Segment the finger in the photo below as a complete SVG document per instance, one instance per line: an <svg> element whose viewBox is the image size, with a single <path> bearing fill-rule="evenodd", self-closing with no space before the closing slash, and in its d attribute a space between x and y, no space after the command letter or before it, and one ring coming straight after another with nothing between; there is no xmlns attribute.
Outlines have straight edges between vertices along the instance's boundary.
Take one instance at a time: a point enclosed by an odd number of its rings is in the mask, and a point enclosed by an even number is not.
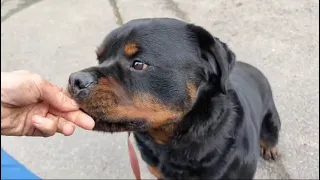
<svg viewBox="0 0 320 180"><path fill-rule="evenodd" d="M61 117L60 116L57 126L57 132L62 134L66 136L69 136L73 134L75 130L75 125ZM47 117L52 116L50 117L54 118L54 115L50 114L49 113Z"/></svg>
<svg viewBox="0 0 320 180"><path fill-rule="evenodd" d="M45 135L38 129L35 129L33 133L32 132L32 136L43 137L50 137Z"/></svg>
<svg viewBox="0 0 320 180"><path fill-rule="evenodd" d="M42 78L36 82L38 88L40 92L40 98L56 108L61 111L70 111L79 109L78 105L75 100L74 100L70 98L62 92L62 88L60 88L52 84L48 81Z"/></svg>
<svg viewBox="0 0 320 180"><path fill-rule="evenodd" d="M69 93L67 89L61 88L64 95L70 98L72 98L70 93Z"/></svg>
<svg viewBox="0 0 320 180"><path fill-rule="evenodd" d="M57 128L56 132L60 133L66 136L69 136L73 134L75 130L75 125L70 122L69 122L63 118L57 118L57 117L53 115L48 113L46 117L47 119L52 120L54 119L58 119ZM52 136L52 134L50 134L43 132L39 129L36 129L33 133L32 135L35 136L41 136L45 137Z"/></svg>
<svg viewBox="0 0 320 180"><path fill-rule="evenodd" d="M32 119L32 122L35 127L40 131L41 131L42 135L46 137L54 135L57 131L57 124L59 119L57 118L59 117L55 117L52 119L48 119L50 118L40 116L38 115L34 115Z"/></svg>
<svg viewBox="0 0 320 180"><path fill-rule="evenodd" d="M49 110L49 112L57 116L58 116L62 117L68 121L69 121L82 128L88 130L92 130L95 125L95 123L93 119L89 116L80 110L73 111L67 112L62 112L52 107Z"/></svg>

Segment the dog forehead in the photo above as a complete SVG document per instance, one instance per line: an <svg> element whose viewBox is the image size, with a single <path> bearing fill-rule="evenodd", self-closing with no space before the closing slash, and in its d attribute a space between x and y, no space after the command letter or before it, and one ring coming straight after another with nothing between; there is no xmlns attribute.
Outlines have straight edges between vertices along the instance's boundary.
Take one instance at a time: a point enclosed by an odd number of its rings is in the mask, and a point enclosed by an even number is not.
<svg viewBox="0 0 320 180"><path fill-rule="evenodd" d="M98 57L102 54L106 58L119 55L119 53L124 53L127 57L131 57L141 52L149 58L154 58L175 59L175 57L183 56L187 56L187 54L197 54L193 38L190 38L190 33L187 28L187 23L174 19L161 18L159 19L145 19L133 20L114 30L105 38L97 53ZM182 53L185 55L178 55Z"/></svg>
<svg viewBox="0 0 320 180"><path fill-rule="evenodd" d="M176 19L168 18L153 18L149 19L138 19L132 20L126 23L118 29L128 29L126 30L133 29L137 29L135 28L142 29L146 29L171 28L182 28L186 27L187 23L184 22Z"/></svg>
<svg viewBox="0 0 320 180"><path fill-rule="evenodd" d="M175 40L179 39L183 40L187 40L188 35L187 28L187 24L181 21L175 19L165 18L157 18L155 19L143 19L133 20L112 31L105 39L105 43L103 43L107 45L114 44L116 40L116 42L121 43L126 43L126 41L134 40L139 41L153 42L155 41L170 42L170 40Z"/></svg>

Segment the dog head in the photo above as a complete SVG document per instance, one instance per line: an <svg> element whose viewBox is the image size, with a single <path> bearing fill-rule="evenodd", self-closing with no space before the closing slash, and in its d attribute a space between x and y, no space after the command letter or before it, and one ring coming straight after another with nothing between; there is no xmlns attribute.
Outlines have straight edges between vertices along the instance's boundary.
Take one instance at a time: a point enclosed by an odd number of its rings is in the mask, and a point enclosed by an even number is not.
<svg viewBox="0 0 320 180"><path fill-rule="evenodd" d="M95 130L110 132L133 131L142 131L152 128L157 128L167 124L179 122L192 107L197 98L201 84L210 84L219 93L227 93L228 78L236 57L228 47L201 27L186 23L178 20L166 18L156 18L154 19L145 19L133 20L114 30L104 39L97 52L98 65L70 74L68 90L84 111L94 118L96 122Z"/></svg>

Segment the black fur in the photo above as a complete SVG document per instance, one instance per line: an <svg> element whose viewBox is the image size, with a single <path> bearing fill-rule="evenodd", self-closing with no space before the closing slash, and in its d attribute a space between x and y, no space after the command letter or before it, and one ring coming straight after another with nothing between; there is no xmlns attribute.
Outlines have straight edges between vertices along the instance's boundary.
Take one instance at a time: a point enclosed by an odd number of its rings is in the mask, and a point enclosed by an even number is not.
<svg viewBox="0 0 320 180"><path fill-rule="evenodd" d="M174 19L162 18L133 20L112 32L104 41L103 45L107 50L98 57L100 64L92 73L98 72L106 76L114 76L120 79L128 93L137 92L146 92L156 97L159 101L167 106L177 109L182 109L186 112L180 120L169 142L165 144L159 144L152 138L147 130L148 126L144 124L143 129L137 127L134 135L143 159L146 163L159 169L163 179L186 179L190 178L203 179L252 179L255 173L260 151L259 139L263 141L266 149L274 148L278 141L280 126L280 119L273 100L271 88L265 76L256 68L243 62L236 61L236 56L224 43L199 26L185 23ZM140 49L138 54L130 59L123 56L121 49L127 41L136 41ZM126 64L130 64L132 59L138 59L148 64L150 68L144 72L132 72L128 70ZM191 82L197 86L197 98L191 104L188 98L186 84ZM118 71L108 69L103 64L111 60L122 65ZM104 120L113 123L110 119Z"/></svg>

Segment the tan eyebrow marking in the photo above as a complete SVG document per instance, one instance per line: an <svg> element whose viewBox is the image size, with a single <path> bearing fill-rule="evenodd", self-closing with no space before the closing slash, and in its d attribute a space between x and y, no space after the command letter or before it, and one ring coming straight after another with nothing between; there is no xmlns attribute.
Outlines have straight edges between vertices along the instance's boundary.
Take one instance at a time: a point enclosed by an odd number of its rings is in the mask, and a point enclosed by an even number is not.
<svg viewBox="0 0 320 180"><path fill-rule="evenodd" d="M124 46L124 51L125 55L130 57L131 56L135 55L138 51L138 47L137 47L136 43L130 42L128 43Z"/></svg>

